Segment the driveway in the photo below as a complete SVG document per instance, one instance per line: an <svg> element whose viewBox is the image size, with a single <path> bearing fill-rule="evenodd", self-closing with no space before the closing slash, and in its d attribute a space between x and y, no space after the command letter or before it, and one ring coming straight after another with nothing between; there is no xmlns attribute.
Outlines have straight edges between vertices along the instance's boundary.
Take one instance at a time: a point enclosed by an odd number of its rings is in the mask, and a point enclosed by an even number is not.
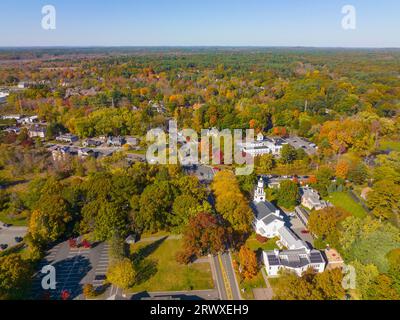
<svg viewBox="0 0 400 320"><path fill-rule="evenodd" d="M24 237L27 233L27 227L13 227L15 226L7 227L3 227L3 225L0 221L1 226L0 227L0 244L6 244L9 248L14 246L18 244L15 240L15 237Z"/></svg>

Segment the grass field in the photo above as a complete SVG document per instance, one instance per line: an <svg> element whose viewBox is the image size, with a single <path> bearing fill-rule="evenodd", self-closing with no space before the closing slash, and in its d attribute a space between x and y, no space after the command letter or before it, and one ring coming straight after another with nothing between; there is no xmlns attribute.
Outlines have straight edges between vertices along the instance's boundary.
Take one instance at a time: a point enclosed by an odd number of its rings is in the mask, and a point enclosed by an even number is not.
<svg viewBox="0 0 400 320"><path fill-rule="evenodd" d="M256 238L256 234L252 234L247 240L245 244L246 246L254 251L258 251L259 249L267 251L277 249L279 249L277 245L276 244L277 238L273 239L269 239L267 242L263 243L259 242Z"/></svg>
<svg viewBox="0 0 400 320"><path fill-rule="evenodd" d="M153 242L147 242L135 244L131 246L131 253L135 260L140 261L139 266L141 276L139 283L129 290L131 292L137 292L146 291L150 292L159 291L169 291L198 290L209 289L213 288L213 283L210 263L196 263L189 265L182 265L177 262L175 257L177 253L181 248L182 244L182 240L170 239L163 239Z"/></svg>
<svg viewBox="0 0 400 320"><path fill-rule="evenodd" d="M27 226L27 224L28 222L26 217L12 218L11 218L4 212L0 212L0 222L5 223L11 224L14 226Z"/></svg>
<svg viewBox="0 0 400 320"><path fill-rule="evenodd" d="M334 206L341 208L347 211L353 215L357 217L364 217L368 214L367 213L361 205L353 200L346 192L337 192L330 194L326 199L330 201Z"/></svg>

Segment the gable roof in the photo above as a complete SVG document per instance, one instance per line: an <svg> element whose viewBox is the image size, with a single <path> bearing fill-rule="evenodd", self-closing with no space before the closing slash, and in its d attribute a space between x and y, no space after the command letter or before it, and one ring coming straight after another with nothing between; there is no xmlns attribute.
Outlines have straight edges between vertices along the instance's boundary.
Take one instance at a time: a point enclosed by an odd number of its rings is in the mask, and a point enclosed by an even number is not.
<svg viewBox="0 0 400 320"><path fill-rule="evenodd" d="M253 209L256 219L258 220L262 220L266 217L269 222L268 222L264 220L266 224L272 221L274 219L278 219L282 221L284 220L278 217L274 214L278 210L272 203L267 201L262 201L264 202L252 202L249 206ZM271 215L273 216L268 218L267 217Z"/></svg>

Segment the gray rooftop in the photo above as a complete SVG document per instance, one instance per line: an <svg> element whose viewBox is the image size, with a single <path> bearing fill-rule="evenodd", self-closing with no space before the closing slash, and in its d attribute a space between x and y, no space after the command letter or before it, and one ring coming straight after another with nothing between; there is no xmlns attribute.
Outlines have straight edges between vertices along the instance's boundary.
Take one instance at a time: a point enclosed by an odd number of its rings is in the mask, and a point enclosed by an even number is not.
<svg viewBox="0 0 400 320"><path fill-rule="evenodd" d="M306 249L300 249L298 250L285 250L280 252L277 256L274 251L270 251L266 252L268 261L270 265L276 265L274 266L280 265L285 266L291 268L299 268L304 267L312 263L321 263L326 262L322 256L321 252L317 250L312 250L309 252L306 251Z"/></svg>
<svg viewBox="0 0 400 320"><path fill-rule="evenodd" d="M256 218L259 220L266 218L271 221L268 222L264 220L266 224L270 222L274 219L279 219L283 221L282 219L277 217L278 216L273 215L278 209L271 203L267 201L266 201L258 203L254 202L253 201L250 205L254 212ZM272 215L272 217L267 218L269 217L268 216Z"/></svg>

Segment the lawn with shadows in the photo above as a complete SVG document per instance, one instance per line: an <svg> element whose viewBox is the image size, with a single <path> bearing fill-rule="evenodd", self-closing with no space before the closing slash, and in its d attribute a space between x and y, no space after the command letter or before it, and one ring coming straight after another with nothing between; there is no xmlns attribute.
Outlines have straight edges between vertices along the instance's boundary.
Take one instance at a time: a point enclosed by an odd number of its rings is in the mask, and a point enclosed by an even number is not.
<svg viewBox="0 0 400 320"><path fill-rule="evenodd" d="M210 263L196 263L189 265L185 265L179 264L176 260L176 253L181 250L182 244L182 239L169 239L165 238L152 242L144 242L135 244L131 246L131 256L138 268L139 275L137 284L128 291L133 292L139 292L146 291L150 292L171 291L201 290L213 288L213 284Z"/></svg>

